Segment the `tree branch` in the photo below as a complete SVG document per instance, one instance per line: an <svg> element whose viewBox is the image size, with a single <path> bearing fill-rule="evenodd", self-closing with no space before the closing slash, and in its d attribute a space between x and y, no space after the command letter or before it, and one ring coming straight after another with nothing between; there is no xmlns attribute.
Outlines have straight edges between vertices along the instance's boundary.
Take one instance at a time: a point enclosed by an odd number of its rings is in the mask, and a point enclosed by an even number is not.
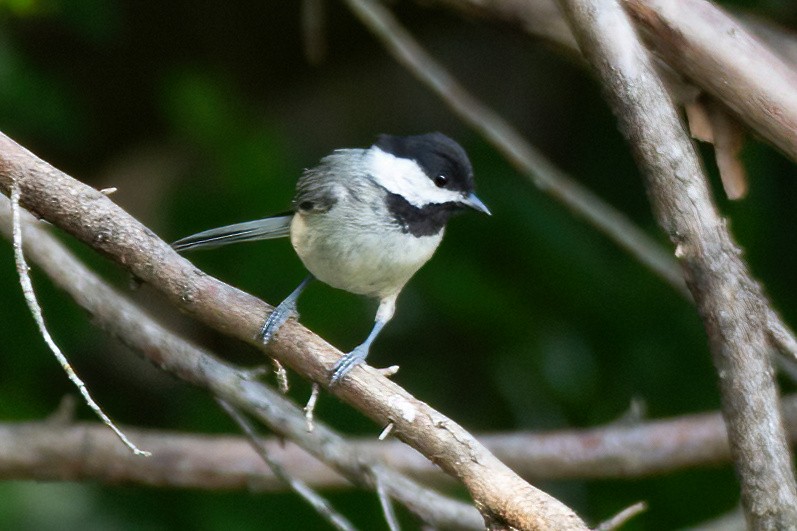
<svg viewBox="0 0 797 531"><path fill-rule="evenodd" d="M90 479L112 484L131 483L157 487L171 487L215 490L248 489L255 491L282 491L285 486L252 451L249 444L241 437L175 433L126 428L130 434L147 445L159 459L142 460L125 451L107 429L96 423L70 423L46 421L0 424L0 479L22 479L76 481ZM714 466L729 462L730 453L725 426L719 412L647 422L632 426L612 425L582 430L535 433L500 433L479 435L478 439L502 460L525 477L537 481L581 479L637 478L663 474L698 467ZM397 440L377 441L371 437L347 440L353 451L367 462L376 459L386 462L399 472L426 483L443 484L448 477L420 454ZM295 443L272 437L264 440L269 454L282 465L290 476L320 489L351 487L352 482ZM797 441L797 394L783 399L781 406L791 442Z"/></svg>
<svg viewBox="0 0 797 531"><path fill-rule="evenodd" d="M17 181L21 190L21 204L32 212L65 230L118 263L165 295L175 306L222 332L260 348L306 377L327 384L329 372L341 353L295 321L289 321L266 348L256 338L268 306L261 301L202 273L100 192L75 180L39 159L3 134L0 138L0 189L7 194L12 181ZM550 496L528 484L497 459L463 428L411 395L369 366L357 367L333 392L382 425L394 422L394 434L464 483L482 512L521 529L551 528L566 529L584 529L584 525L571 510ZM208 374L221 374L221 364L202 358L202 367L198 368L166 355L172 349L181 349L181 343L159 344L144 336L142 351L158 365L168 367L181 377L203 384L231 403L263 419L266 412L253 406L266 391L254 382L244 381L231 370L211 383ZM103 308L107 315L117 315L116 308ZM295 428L304 432L304 416ZM117 322L107 323L113 329Z"/></svg>
<svg viewBox="0 0 797 531"><path fill-rule="evenodd" d="M797 160L797 73L731 17L706 0L623 0L623 4L656 50L669 65L706 91L719 99L749 126L788 155L793 161Z"/></svg>
<svg viewBox="0 0 797 531"><path fill-rule="evenodd" d="M797 521L797 495L790 454L786 442L769 355L768 304L759 285L753 280L737 246L715 208L700 162L669 95L637 37L629 19L615 0L561 0L582 51L595 70L646 179L647 188L659 223L676 245L676 256L680 259L686 279L706 328L715 365L719 375L723 410L748 521L753 528L785 528Z"/></svg>

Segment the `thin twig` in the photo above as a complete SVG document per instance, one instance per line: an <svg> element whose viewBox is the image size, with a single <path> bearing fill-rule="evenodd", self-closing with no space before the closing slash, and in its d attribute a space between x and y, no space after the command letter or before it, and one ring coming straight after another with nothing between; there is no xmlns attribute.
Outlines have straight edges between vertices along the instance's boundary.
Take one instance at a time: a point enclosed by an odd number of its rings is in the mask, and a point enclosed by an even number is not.
<svg viewBox="0 0 797 531"><path fill-rule="evenodd" d="M783 322L781 316L771 308L769 308L767 322L771 340L778 351L788 357L792 362L797 361L797 340L792 330Z"/></svg>
<svg viewBox="0 0 797 531"><path fill-rule="evenodd" d="M378 441L383 441L389 436L392 431L394 427L394 423L390 422L385 427L378 437Z"/></svg>
<svg viewBox="0 0 797 531"><path fill-rule="evenodd" d="M750 526L757 529L784 529L797 523L797 491L790 452L787 444L770 357L769 303L742 258L742 253L717 210L699 158L667 91L627 16L616 0L560 0L582 51L600 78L605 92L641 168L658 221L673 242L707 333L714 363L719 376L723 415L726 421L733 459L742 488L742 499Z"/></svg>
<svg viewBox="0 0 797 531"><path fill-rule="evenodd" d="M303 410L305 415L306 423L308 432L312 432L314 428L314 412L320 391L320 386L314 382L311 387L311 394Z"/></svg>
<svg viewBox="0 0 797 531"><path fill-rule="evenodd" d="M389 378L397 374L400 368L399 365L392 365L385 368L381 368L377 369L384 377Z"/></svg>
<svg viewBox="0 0 797 531"><path fill-rule="evenodd" d="M607 520L599 524L595 529L595 531L612 531L619 528L631 519L647 510L648 507L646 502L640 501L626 508Z"/></svg>
<svg viewBox="0 0 797 531"><path fill-rule="evenodd" d="M287 394L289 390L289 384L288 375L286 370L282 364L277 360L272 358L272 362L279 389L283 394Z"/></svg>
<svg viewBox="0 0 797 531"><path fill-rule="evenodd" d="M93 399L85 385L73 369L63 353L54 341L45 325L41 308L38 304L29 274L29 269L24 256L19 202L21 193L16 181L11 183L11 200L13 244L16 266L23 294L26 302L42 337L71 381L78 389L87 404L95 413L118 437L136 456L151 456L150 452L141 450L122 432Z"/></svg>
<svg viewBox="0 0 797 531"><path fill-rule="evenodd" d="M268 450L253 426L239 411L223 399L216 397L216 401L227 414L235 421L246 436L252 447L269 467L277 478L283 481L287 486L311 505L321 517L337 529L343 531L354 531L355 528L348 519L334 509L330 503L306 484L287 473L281 464L272 458Z"/></svg>
<svg viewBox="0 0 797 531"><path fill-rule="evenodd" d="M652 238L640 229L623 214L564 173L527 142L518 131L491 109L473 96L450 74L421 47L384 6L371 0L345 0L352 10L385 46L389 52L417 78L436 94L464 121L477 131L542 191L552 196L588 222L667 282L681 295L689 300L690 296L684 283L681 270L668 252Z"/></svg>
<svg viewBox="0 0 797 531"><path fill-rule="evenodd" d="M374 479L376 486L376 492L387 524L390 531L400 531L400 527L390 498L386 489L382 478L377 475Z"/></svg>

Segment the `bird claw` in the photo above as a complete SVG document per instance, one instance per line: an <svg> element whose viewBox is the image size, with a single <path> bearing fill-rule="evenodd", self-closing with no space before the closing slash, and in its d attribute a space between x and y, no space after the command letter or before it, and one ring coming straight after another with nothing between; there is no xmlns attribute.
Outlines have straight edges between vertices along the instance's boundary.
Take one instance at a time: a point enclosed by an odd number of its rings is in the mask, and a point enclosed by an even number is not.
<svg viewBox="0 0 797 531"><path fill-rule="evenodd" d="M303 280L291 294L278 305L273 310L266 320L257 337L265 344L269 342L285 322L292 316L298 316L296 309L297 300L302 292L306 287L314 278L311 274Z"/></svg>
<svg viewBox="0 0 797 531"><path fill-rule="evenodd" d="M295 302L282 301L271 313L266 320L257 337L265 344L269 342L285 322L291 317L297 315Z"/></svg>
<svg viewBox="0 0 797 531"><path fill-rule="evenodd" d="M368 348L360 348L364 346L362 345L356 348L339 359L333 368L329 386L332 387L336 386L346 374L356 366L364 362L368 354Z"/></svg>

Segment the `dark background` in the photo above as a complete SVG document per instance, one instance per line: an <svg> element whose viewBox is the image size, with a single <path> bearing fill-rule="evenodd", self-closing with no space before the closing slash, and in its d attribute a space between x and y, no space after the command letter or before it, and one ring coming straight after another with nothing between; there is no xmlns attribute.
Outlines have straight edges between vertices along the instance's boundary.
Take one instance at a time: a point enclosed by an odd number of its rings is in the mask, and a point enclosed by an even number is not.
<svg viewBox="0 0 797 531"><path fill-rule="evenodd" d="M406 134L440 130L459 140L473 158L479 195L495 214L491 218L471 213L454 220L438 253L401 294L396 316L373 347L370 362L376 365L402 364L396 381L473 432L555 429L597 426L621 418L634 400L644 403L649 417L658 418L718 408L718 393L702 327L694 309L669 287L592 228L536 188L389 57L340 2L327 2L327 58L315 67L304 59L298 2L250 2L6 0L0 3L0 129L50 163L95 187L118 187L113 199L168 241L214 226L257 218L287 209L298 174L334 148L368 146L379 132ZM652 219L639 175L593 80L578 63L549 47L501 27L402 1L391 6L429 50L557 164L668 245ZM84 484L13 482L0 482L0 529L324 529L326 525L293 494L217 493ZM120 423L205 434L237 431L208 395L158 372L91 325L88 316L33 267L33 279L52 333L104 409ZM742 155L752 178L749 198L735 204L724 200L709 148L701 146L723 212L727 215L753 269L788 322L797 324L795 212L797 177L793 163L756 139L749 140ZM594 523L637 501L647 499L651 508L627 529L669 529L703 520L732 509L738 502L737 484L729 465L631 481L559 482L541 485ZM38 335L20 293L10 245L0 245L0 330L4 339L0 367L0 418L7 421L44 419L73 388ZM282 300L305 275L286 240L239 245L188 256L201 268L274 304ZM300 303L303 323L345 351L360 343L372 325L375 303L316 283ZM237 362L253 366L263 359L254 351L184 319L145 286L130 294L177 330ZM363 529L385 529L375 495L363 491L327 492L333 503ZM316 414L342 431L376 436L380 428L326 394ZM794 27L797 9L787 0L730 3ZM65 236L64 241L119 287L130 283L124 272ZM309 386L293 375L293 397L304 403ZM408 528L418 527L411 516L399 509ZM93 420L85 405L78 417Z"/></svg>

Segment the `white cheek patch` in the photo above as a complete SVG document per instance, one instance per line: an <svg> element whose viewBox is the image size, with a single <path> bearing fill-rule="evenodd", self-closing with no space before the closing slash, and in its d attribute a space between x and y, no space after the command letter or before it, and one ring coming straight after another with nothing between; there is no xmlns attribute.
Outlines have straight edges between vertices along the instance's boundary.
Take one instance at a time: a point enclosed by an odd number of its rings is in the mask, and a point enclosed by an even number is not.
<svg viewBox="0 0 797 531"><path fill-rule="evenodd" d="M415 161L394 156L374 146L370 148L367 157L367 166L376 183L383 187L388 191L404 197L408 202L417 207L422 207L429 204L439 204L451 202L458 202L462 200L462 193L437 187L429 177L427 177Z"/></svg>

